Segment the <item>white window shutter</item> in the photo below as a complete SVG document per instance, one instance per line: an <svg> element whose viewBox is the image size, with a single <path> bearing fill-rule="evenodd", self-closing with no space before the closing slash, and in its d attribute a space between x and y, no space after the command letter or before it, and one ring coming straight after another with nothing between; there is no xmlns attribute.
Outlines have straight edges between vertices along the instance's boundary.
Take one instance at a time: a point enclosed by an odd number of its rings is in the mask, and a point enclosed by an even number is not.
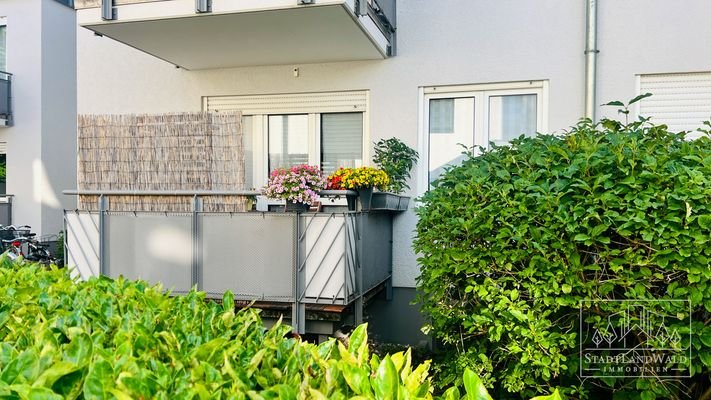
<svg viewBox="0 0 711 400"><path fill-rule="evenodd" d="M688 137L694 139L702 134L696 130L703 126L702 121L711 120L711 72L700 73L656 74L640 76L640 93L652 93L652 96L641 101L639 108L640 115L652 118L652 122L659 124L666 124L672 132L685 131L690 132Z"/></svg>
<svg viewBox="0 0 711 400"><path fill-rule="evenodd" d="M212 96L204 98L204 111L210 111L240 110L245 115L295 114L322 113L367 112L367 91L345 91L343 92L335 92L287 94L253 95L229 96Z"/></svg>

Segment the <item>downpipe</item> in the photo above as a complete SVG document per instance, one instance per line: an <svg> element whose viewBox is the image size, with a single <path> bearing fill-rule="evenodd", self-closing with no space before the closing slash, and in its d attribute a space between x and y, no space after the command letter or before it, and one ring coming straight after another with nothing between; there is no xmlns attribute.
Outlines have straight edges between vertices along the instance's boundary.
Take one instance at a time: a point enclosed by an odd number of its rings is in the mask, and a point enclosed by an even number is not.
<svg viewBox="0 0 711 400"><path fill-rule="evenodd" d="M585 83L585 117L595 121L597 79L597 56L599 52L597 48L597 0L586 0L586 41L585 54L586 60Z"/></svg>

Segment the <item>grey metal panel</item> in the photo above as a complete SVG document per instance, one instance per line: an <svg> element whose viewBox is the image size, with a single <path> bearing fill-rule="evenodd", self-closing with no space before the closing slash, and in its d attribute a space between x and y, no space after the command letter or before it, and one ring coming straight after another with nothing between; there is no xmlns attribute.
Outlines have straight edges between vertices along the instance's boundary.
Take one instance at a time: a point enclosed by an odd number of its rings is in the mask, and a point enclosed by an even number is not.
<svg viewBox="0 0 711 400"><path fill-rule="evenodd" d="M97 213L70 211L65 211L66 231L65 237L66 245L66 263L68 267L74 268L73 274L77 274L83 279L87 279L92 276L98 276L100 272L99 259L99 218Z"/></svg>
<svg viewBox="0 0 711 400"><path fill-rule="evenodd" d="M360 260L363 271L363 292L367 291L374 286L384 281L390 276L392 267L392 241L393 237L392 222L392 214L385 212L360 213L361 227L361 240L363 241L362 252Z"/></svg>
<svg viewBox="0 0 711 400"><path fill-rule="evenodd" d="M12 225L12 196L4 196L0 195L0 225ZM0 185L4 186L5 183L0 184ZM5 192L4 187L2 191Z"/></svg>
<svg viewBox="0 0 711 400"><path fill-rule="evenodd" d="M347 295L347 289L345 280L347 261L347 243L345 218L344 214L308 213L301 216L301 223L302 231L299 238L300 246L299 255L300 253L299 267L303 269L305 284L301 298L307 303L325 301L331 303L344 303Z"/></svg>
<svg viewBox="0 0 711 400"><path fill-rule="evenodd" d="M108 212L106 216L107 229L105 231L107 235L105 249L107 253L105 258L108 262L108 275L112 277L122 276L132 279L143 279L153 284L162 283L165 288L177 293L187 292L192 287L192 222L190 214L124 213L114 213Z"/></svg>
<svg viewBox="0 0 711 400"><path fill-rule="evenodd" d="M296 214L262 213L210 214L200 214L201 247L203 264L201 279L204 291L211 296L221 296L224 291L231 290L237 299L261 299L271 301L292 301L294 297L293 290L295 275L295 222Z"/></svg>

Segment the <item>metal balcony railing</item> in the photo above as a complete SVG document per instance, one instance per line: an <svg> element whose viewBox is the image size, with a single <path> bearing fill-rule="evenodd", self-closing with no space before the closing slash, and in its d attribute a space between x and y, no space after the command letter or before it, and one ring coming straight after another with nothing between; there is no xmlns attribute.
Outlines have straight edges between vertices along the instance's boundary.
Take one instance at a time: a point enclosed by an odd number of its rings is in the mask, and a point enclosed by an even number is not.
<svg viewBox="0 0 711 400"><path fill-rule="evenodd" d="M0 125L7 126L12 126L12 111L11 80L12 74L8 73L9 72L0 71Z"/></svg>
<svg viewBox="0 0 711 400"><path fill-rule="evenodd" d="M160 283L175 294L185 293L195 286L209 297L219 299L226 290L231 290L237 300L291 303L293 326L301 333L305 332L305 305L353 305L355 321L361 323L363 316L364 297L390 286L392 266L393 213L360 211L291 213L279 212L249 212L227 213L202 211L202 198L224 194L249 196L259 192L177 191L64 191L70 195L99 195L97 211L65 211L65 245L68 263L84 278L95 275L144 279L152 283ZM142 196L188 196L193 198L193 212L137 212L111 211L109 197L127 194ZM339 191L333 194L347 195L350 191Z"/></svg>

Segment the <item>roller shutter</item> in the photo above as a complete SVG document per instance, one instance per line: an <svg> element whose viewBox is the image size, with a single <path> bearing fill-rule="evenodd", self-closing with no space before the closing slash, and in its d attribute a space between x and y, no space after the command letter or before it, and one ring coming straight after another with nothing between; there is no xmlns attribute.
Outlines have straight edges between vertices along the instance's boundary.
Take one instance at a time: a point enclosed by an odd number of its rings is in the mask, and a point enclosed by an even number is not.
<svg viewBox="0 0 711 400"><path fill-rule="evenodd" d="M204 110L211 111L241 110L245 115L292 114L351 112L363 112L367 111L368 91L347 91L345 92L336 92L289 94L255 95L225 96L213 96L205 97L203 101Z"/></svg>
<svg viewBox="0 0 711 400"><path fill-rule="evenodd" d="M640 93L652 92L653 96L641 101L639 111L642 116L652 117L652 122L661 123L668 125L671 131L690 131L690 138L701 136L696 130L702 126L702 121L711 120L711 72L705 73L689 73L644 75L640 76Z"/></svg>

